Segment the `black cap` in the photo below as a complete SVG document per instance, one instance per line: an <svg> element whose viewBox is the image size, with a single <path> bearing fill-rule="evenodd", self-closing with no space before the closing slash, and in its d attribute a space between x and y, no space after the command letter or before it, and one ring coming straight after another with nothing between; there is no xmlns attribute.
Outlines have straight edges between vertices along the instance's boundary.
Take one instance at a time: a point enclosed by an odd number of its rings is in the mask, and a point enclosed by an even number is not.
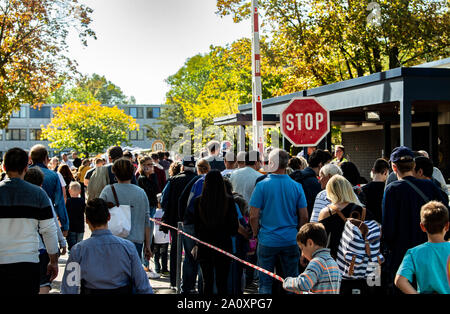
<svg viewBox="0 0 450 314"><path fill-rule="evenodd" d="M413 161L414 159L414 154L411 149L405 146L399 146L401 147L396 147L392 152L390 157L390 161L395 163L398 162L406 162Z"/></svg>
<svg viewBox="0 0 450 314"><path fill-rule="evenodd" d="M185 156L183 159L182 164L183 166L190 167L195 167L195 163L196 164L194 156Z"/></svg>

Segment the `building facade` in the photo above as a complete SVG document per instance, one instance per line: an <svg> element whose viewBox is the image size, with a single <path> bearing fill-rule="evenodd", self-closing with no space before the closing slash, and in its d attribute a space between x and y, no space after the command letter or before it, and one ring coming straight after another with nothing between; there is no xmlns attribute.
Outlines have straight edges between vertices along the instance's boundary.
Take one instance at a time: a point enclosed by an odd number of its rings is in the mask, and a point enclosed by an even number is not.
<svg viewBox="0 0 450 314"><path fill-rule="evenodd" d="M53 117L52 108L60 106L55 104L45 104L39 109L35 109L27 104L23 104L20 109L12 114L8 127L5 129L0 129L0 157L9 149L15 147L19 147L28 150L35 144L42 144L48 147L50 156L54 156L57 152L48 146L50 142L40 140L41 134L41 125L47 126ZM139 125L139 131L133 131L129 132L129 147L151 148L154 139L147 138L147 126L157 129L156 123L165 105L137 104L130 104L128 105L116 105L127 114L133 117ZM108 107L113 105L104 105Z"/></svg>

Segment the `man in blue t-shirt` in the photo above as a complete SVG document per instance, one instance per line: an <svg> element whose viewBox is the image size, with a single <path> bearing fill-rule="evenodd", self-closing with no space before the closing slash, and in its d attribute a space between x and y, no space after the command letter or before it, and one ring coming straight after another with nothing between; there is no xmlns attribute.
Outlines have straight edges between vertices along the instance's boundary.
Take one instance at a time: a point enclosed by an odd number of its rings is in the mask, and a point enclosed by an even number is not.
<svg viewBox="0 0 450 314"><path fill-rule="evenodd" d="M278 148L269 154L269 176L257 184L250 200L250 222L254 236L258 238L258 246L257 253L259 266L273 273L276 260L279 258L285 277L298 277L298 262L300 254L296 241L297 230L308 221L307 202L301 185L290 178L286 173L289 156L287 152ZM272 294L272 278L260 272L259 283L259 294Z"/></svg>

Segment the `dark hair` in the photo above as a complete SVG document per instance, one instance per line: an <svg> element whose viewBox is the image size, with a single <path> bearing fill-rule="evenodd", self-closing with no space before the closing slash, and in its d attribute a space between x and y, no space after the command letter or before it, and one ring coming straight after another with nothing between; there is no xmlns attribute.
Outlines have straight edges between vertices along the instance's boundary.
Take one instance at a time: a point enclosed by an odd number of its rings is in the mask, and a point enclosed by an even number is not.
<svg viewBox="0 0 450 314"><path fill-rule="evenodd" d="M300 159L296 157L292 157L289 161L288 163L288 167L289 167L294 170L300 170L301 168L301 164Z"/></svg>
<svg viewBox="0 0 450 314"><path fill-rule="evenodd" d="M422 169L423 171L423 175L428 178L432 178L433 170L433 165L432 161L428 158L423 156L419 156L414 159L415 163L415 170L417 173L419 169Z"/></svg>
<svg viewBox="0 0 450 314"><path fill-rule="evenodd" d="M327 162L332 160L332 156L329 152L325 152L325 151L321 149L317 149L309 156L308 163L311 168L315 168L319 166L320 163L322 163L322 166L326 164Z"/></svg>
<svg viewBox="0 0 450 314"><path fill-rule="evenodd" d="M213 140L209 142L206 146L207 150L211 153L214 153L219 150L220 146L220 143L217 141Z"/></svg>
<svg viewBox="0 0 450 314"><path fill-rule="evenodd" d="M123 157L123 151L121 147L119 146L113 146L109 148L107 152L108 156L114 161L118 159Z"/></svg>
<svg viewBox="0 0 450 314"><path fill-rule="evenodd" d="M27 172L25 173L24 180L28 182L37 186L42 186L42 185L44 181L44 174L42 170L38 167L32 167L34 168L29 168Z"/></svg>
<svg viewBox="0 0 450 314"><path fill-rule="evenodd" d="M415 166L415 164L414 160L410 160L412 161L401 161L393 163L396 165L396 166L399 172L402 173L402 174L413 170Z"/></svg>
<svg viewBox="0 0 450 314"><path fill-rule="evenodd" d="M127 181L132 179L134 172L135 169L133 165L129 159L123 158L118 158L114 163L112 167L112 171L118 180L123 181Z"/></svg>
<svg viewBox="0 0 450 314"><path fill-rule="evenodd" d="M359 170L353 162L343 162L340 166L343 173L343 176L353 185L351 186L355 186L361 183L361 178Z"/></svg>
<svg viewBox="0 0 450 314"><path fill-rule="evenodd" d="M158 158L159 160L163 160L165 156L164 152L162 151L158 151L157 154L158 154Z"/></svg>
<svg viewBox="0 0 450 314"><path fill-rule="evenodd" d="M448 210L445 205L440 202L435 201L431 201L422 206L420 213L421 222L429 234L436 234L442 232L446 225L449 221L449 214Z"/></svg>
<svg viewBox="0 0 450 314"><path fill-rule="evenodd" d="M7 151L4 156L3 164L5 168L6 172L18 172L20 175L25 170L28 165L28 159L29 161L28 155L26 151L20 148L12 148Z"/></svg>
<svg viewBox="0 0 450 314"><path fill-rule="evenodd" d="M383 173L386 171L389 171L390 167L388 162L384 159L380 158L376 160L373 166L373 172L376 173L382 174Z"/></svg>
<svg viewBox="0 0 450 314"><path fill-rule="evenodd" d="M130 151L126 151L123 153L123 157L129 158L133 158L133 156L131 152Z"/></svg>
<svg viewBox="0 0 450 314"><path fill-rule="evenodd" d="M90 223L93 227L96 227L104 225L108 223L108 218L109 220L110 215L107 203L103 199L97 198L94 199L89 201L88 202L85 209L86 217L86 218Z"/></svg>
<svg viewBox="0 0 450 314"><path fill-rule="evenodd" d="M63 164L59 166L58 171L63 177L66 184L67 185L71 184L69 183L75 180L73 175L68 165L64 164Z"/></svg>
<svg viewBox="0 0 450 314"><path fill-rule="evenodd" d="M84 166L88 166L90 164L90 160L87 158L86 158L82 160L82 165Z"/></svg>
<svg viewBox="0 0 450 314"><path fill-rule="evenodd" d="M172 163L169 168L169 176L171 177L176 175L180 173L181 171L181 166L182 166L181 162L176 161Z"/></svg>
<svg viewBox="0 0 450 314"><path fill-rule="evenodd" d="M206 174L201 195L199 196L200 217L203 222L213 228L218 225L223 224L226 213L228 209L228 202L231 201L226 190L223 178L221 174L218 170L213 170Z"/></svg>
<svg viewBox="0 0 450 314"><path fill-rule="evenodd" d="M30 156L32 160L33 163L43 163L47 157L48 156L48 152L44 145L40 145L42 144L38 144L34 146L33 146L30 151Z"/></svg>
<svg viewBox="0 0 450 314"><path fill-rule="evenodd" d="M166 152L168 151L164 152L164 156L168 158L170 157L170 152Z"/></svg>
<svg viewBox="0 0 450 314"><path fill-rule="evenodd" d="M158 159L159 159L159 157L158 153L152 153L151 152L150 157L155 160Z"/></svg>
<svg viewBox="0 0 450 314"><path fill-rule="evenodd" d="M257 151L250 151L245 153L245 165L248 166L252 166L256 164L256 162L260 160L260 153Z"/></svg>
<svg viewBox="0 0 450 314"><path fill-rule="evenodd" d="M306 245L308 239L310 239L317 245L321 247L326 247L328 238L327 233L324 226L320 223L312 222L314 223L307 223L302 226L299 231L296 238L297 242Z"/></svg>

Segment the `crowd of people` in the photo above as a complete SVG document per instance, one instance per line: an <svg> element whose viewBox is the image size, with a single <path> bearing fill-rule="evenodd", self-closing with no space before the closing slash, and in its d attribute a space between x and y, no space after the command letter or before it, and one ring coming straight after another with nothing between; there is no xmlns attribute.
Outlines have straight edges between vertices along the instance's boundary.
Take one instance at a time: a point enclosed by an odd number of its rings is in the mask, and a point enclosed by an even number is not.
<svg viewBox="0 0 450 314"><path fill-rule="evenodd" d="M247 287L257 287L259 294L305 293L328 294L349 294L450 293L449 258L449 198L445 181L424 150L416 152L404 146L395 148L388 159L376 159L372 169L370 182L361 176L356 164L350 161L342 144L335 147L334 156L326 150L316 149L307 157L293 156L281 149L268 149L263 156L257 151L238 152L222 150L219 141L210 141L202 157L186 156L179 160L171 160L171 153L162 151L134 155L118 146L110 147L103 157L81 159L73 152L71 161L66 154L50 159L45 145L36 145L27 152L19 148L10 149L4 156L0 186L0 274L3 282L0 291L6 293L16 292L23 294L49 293L52 282L58 274L58 256L69 253L61 287L62 294L102 294L153 293L150 280L163 276L169 276L171 289L176 289L178 231L158 223L159 221L176 228L181 221L184 232L284 278L284 283L182 235L183 260L180 294L242 295ZM117 220L115 209L130 213L130 227L125 235L114 235L109 224ZM86 223L93 234L83 241ZM74 283L72 274L78 270L80 280Z"/></svg>

